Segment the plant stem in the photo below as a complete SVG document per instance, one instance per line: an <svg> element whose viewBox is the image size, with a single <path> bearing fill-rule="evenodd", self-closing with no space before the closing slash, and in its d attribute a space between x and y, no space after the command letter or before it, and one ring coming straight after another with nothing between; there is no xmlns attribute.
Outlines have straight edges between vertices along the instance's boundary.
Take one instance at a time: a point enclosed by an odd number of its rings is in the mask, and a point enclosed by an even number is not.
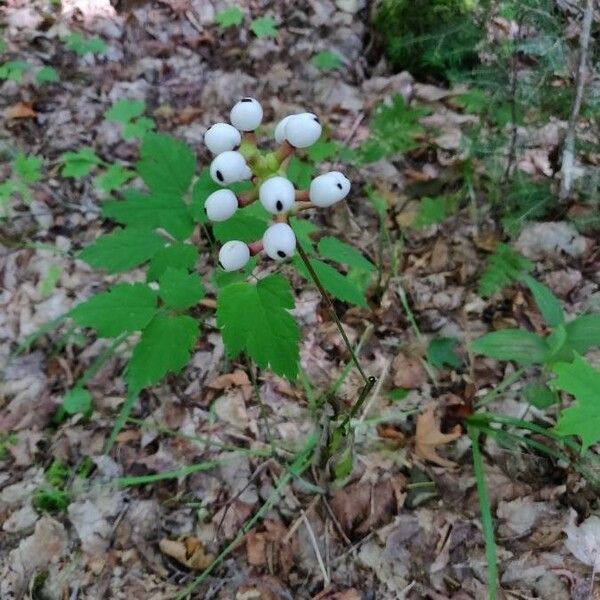
<svg viewBox="0 0 600 600"><path fill-rule="evenodd" d="M331 299L325 290L308 257L301 244L297 244L297 249L298 253L305 265L310 275L318 289L322 297L327 303L331 314L334 320L346 347L353 361L365 383L365 388L368 384L372 387L373 383L364 371L357 357L338 317Z"/></svg>
<svg viewBox="0 0 600 600"><path fill-rule="evenodd" d="M587 0L585 9L580 38L580 57L579 64L576 76L576 92L571 111L563 149L561 173L561 185L559 195L559 199L564 202L569 198L571 190L573 177L573 169L575 154L576 123L578 118L582 102L587 71L588 53L590 42L590 37L594 9L593 4L593 0Z"/></svg>

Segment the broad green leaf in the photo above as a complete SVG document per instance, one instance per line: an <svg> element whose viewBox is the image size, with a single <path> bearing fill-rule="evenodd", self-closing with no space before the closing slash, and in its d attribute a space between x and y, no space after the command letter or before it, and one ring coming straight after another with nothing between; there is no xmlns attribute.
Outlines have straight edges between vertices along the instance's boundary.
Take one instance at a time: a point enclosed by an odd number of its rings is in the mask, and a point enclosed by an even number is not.
<svg viewBox="0 0 600 600"><path fill-rule="evenodd" d="M289 180L294 184L297 189L308 189L315 171L314 165L301 160L295 156L293 156L289 163L286 175Z"/></svg>
<svg viewBox="0 0 600 600"><path fill-rule="evenodd" d="M485 298L489 297L507 285L515 281L523 274L532 270L534 266L533 263L515 251L506 244L498 243L494 251L488 258L485 269L481 276L479 284L479 294Z"/></svg>
<svg viewBox="0 0 600 600"><path fill-rule="evenodd" d="M156 133L147 133L144 137L140 150L141 158L137 165L138 172L150 190L156 193L167 194L180 197L186 192L192 180L196 165L196 157L193 151L184 143L168 135Z"/></svg>
<svg viewBox="0 0 600 600"><path fill-rule="evenodd" d="M193 187L192 193L191 210L192 215L195 220L200 223L208 223L208 218L204 211L204 207L206 200L210 194L222 188L211 179L209 168L203 168Z"/></svg>
<svg viewBox="0 0 600 600"><path fill-rule="evenodd" d="M215 20L219 26L219 27L223 29L231 27L240 25L244 18L244 12L237 6L233 6L226 9L219 11L215 16Z"/></svg>
<svg viewBox="0 0 600 600"><path fill-rule="evenodd" d="M427 360L436 368L442 368L446 366L456 369L461 366L462 361L455 350L458 340L454 338L447 337L433 338L429 344L426 352Z"/></svg>
<svg viewBox="0 0 600 600"><path fill-rule="evenodd" d="M28 156L20 152L16 157L13 165L14 171L22 180L28 183L38 182L41 178L41 173L42 159L32 155Z"/></svg>
<svg viewBox="0 0 600 600"><path fill-rule="evenodd" d="M216 238L219 242L225 242L231 240L240 240L247 243L261 239L267 227L268 218L265 212L262 218L253 215L257 212L253 205L249 207L238 211L229 219L225 221L213 224L213 231ZM257 203L257 208L264 210Z"/></svg>
<svg viewBox="0 0 600 600"><path fill-rule="evenodd" d="M76 306L69 314L80 326L94 328L100 337L116 337L122 333L142 330L152 319L156 310L156 293L145 284L141 283L120 283Z"/></svg>
<svg viewBox="0 0 600 600"><path fill-rule="evenodd" d="M252 21L250 27L251 31L259 38L268 37L276 37L278 32L277 29L277 24L275 20L269 17L260 17L262 18L257 18Z"/></svg>
<svg viewBox="0 0 600 600"><path fill-rule="evenodd" d="M60 81L60 77L57 71L53 67L49 66L45 66L37 71L36 76L36 81L41 84L44 83L54 83Z"/></svg>
<svg viewBox="0 0 600 600"><path fill-rule="evenodd" d="M81 413L84 414L89 412L92 407L92 398L90 393L86 389L79 387L75 387L66 394L62 401L62 407L65 412L70 415Z"/></svg>
<svg viewBox="0 0 600 600"><path fill-rule="evenodd" d="M330 50L327 50L319 52L312 57L310 62L316 67L321 70L326 71L338 69L343 65L342 61L338 54Z"/></svg>
<svg viewBox="0 0 600 600"><path fill-rule="evenodd" d="M523 395L528 403L541 410L545 409L558 402L558 398L557 394L546 386L541 384L537 384L533 383L526 386L523 390Z"/></svg>
<svg viewBox="0 0 600 600"><path fill-rule="evenodd" d="M316 274L326 291L333 295L337 299L362 307L366 307L367 305L364 295L360 288L347 277L339 272L330 265L319 260L310 258L310 262ZM308 280L313 281L303 262L296 256L293 262L297 270Z"/></svg>
<svg viewBox="0 0 600 600"><path fill-rule="evenodd" d="M486 334L471 343L472 351L501 361L513 361L525 366L533 364L543 364L549 356L549 352L545 339L526 330L514 329L506 329Z"/></svg>
<svg viewBox="0 0 600 600"><path fill-rule="evenodd" d="M445 219L447 215L447 208L448 208L446 199L442 197L431 198L425 197L420 201L415 218L413 222L413 226L420 228L428 227L439 223Z"/></svg>
<svg viewBox="0 0 600 600"><path fill-rule="evenodd" d="M304 249L308 254L313 253L313 242L310 236L313 233L319 231L319 228L306 219L302 219L295 217L290 217L289 223L295 233L298 243L301 244Z"/></svg>
<svg viewBox="0 0 600 600"><path fill-rule="evenodd" d="M185 270L194 268L198 257L198 251L196 246L180 242L174 242L169 245L159 250L152 258L149 265L147 275L147 281L157 281L167 268L181 269Z"/></svg>
<svg viewBox="0 0 600 600"><path fill-rule="evenodd" d="M340 146L336 142L328 141L322 136L318 141L307 149L307 153L310 160L315 163L318 163L334 157L338 154Z"/></svg>
<svg viewBox="0 0 600 600"><path fill-rule="evenodd" d="M7 80L14 81L18 83L22 81L23 75L28 68L27 62L21 61L16 60L14 61L8 61L0 65L0 80Z"/></svg>
<svg viewBox="0 0 600 600"><path fill-rule="evenodd" d="M519 277L529 288L538 307L546 323L551 327L557 327L564 323L564 313L559 301L553 293L544 285L528 274L524 274Z"/></svg>
<svg viewBox="0 0 600 600"><path fill-rule="evenodd" d="M166 193L160 194L146 195L134 189L124 190L124 201L110 201L103 204L102 211L103 215L125 225L155 229L156 228L163 228L178 239L185 239L192 233L194 225L188 206L177 196L170 195Z"/></svg>
<svg viewBox="0 0 600 600"><path fill-rule="evenodd" d="M271 275L254 284L243 282L231 284L220 289L218 296L217 319L228 354L233 358L244 351L255 361L260 368L270 368L278 374L294 380L298 372L300 332L297 323L288 311L294 307L294 298L288 281L280 275Z"/></svg>
<svg viewBox="0 0 600 600"><path fill-rule="evenodd" d="M123 167L117 164L114 164L109 166L107 170L94 178L94 184L108 195L113 191L120 189L124 184L135 176L134 172Z"/></svg>
<svg viewBox="0 0 600 600"><path fill-rule="evenodd" d="M128 270L138 266L150 259L161 249L165 246L166 242L163 238L154 232L140 229L117 229L110 234L99 237L93 244L80 251L79 258L94 267L104 269L109 273L115 273Z"/></svg>
<svg viewBox="0 0 600 600"><path fill-rule="evenodd" d="M134 349L126 371L126 378L130 392L137 392L158 382L169 372L177 374L186 364L195 345L199 332L199 326L196 320L188 316L157 315L143 331L140 340Z"/></svg>
<svg viewBox="0 0 600 600"><path fill-rule="evenodd" d="M107 120L117 122L124 124L129 122L133 119L142 115L145 110L145 102L142 100L136 100L138 101L122 99L113 104L111 108L106 111L104 115Z"/></svg>
<svg viewBox="0 0 600 600"><path fill-rule="evenodd" d="M123 138L126 140L137 138L138 139L143 139L148 132L153 131L156 127L154 120L148 117L142 116L123 125Z"/></svg>
<svg viewBox="0 0 600 600"><path fill-rule="evenodd" d="M566 344L569 349L579 354L583 354L592 348L600 347L600 314L581 315L565 325L567 337Z"/></svg>
<svg viewBox="0 0 600 600"><path fill-rule="evenodd" d="M78 178L86 176L95 166L102 164L102 160L96 155L92 148L86 147L74 152L66 152L59 158L64 164L61 171L62 177L69 177Z"/></svg>
<svg viewBox="0 0 600 600"><path fill-rule="evenodd" d="M200 277L195 273L189 273L184 270L168 267L162 274L159 279L159 295L168 307L178 310L186 309L198 303L205 293L203 287Z"/></svg>
<svg viewBox="0 0 600 600"><path fill-rule="evenodd" d="M557 363L551 368L558 377L550 382L553 388L564 391L575 397L576 404L562 411L554 431L562 435L575 435L581 438L583 451L596 442L600 441L600 370L595 369L578 355L576 354L572 363Z"/></svg>
<svg viewBox="0 0 600 600"><path fill-rule="evenodd" d="M376 270L375 266L367 259L354 247L341 241L334 237L326 236L319 241L317 248L321 257L345 264L360 270L371 272Z"/></svg>

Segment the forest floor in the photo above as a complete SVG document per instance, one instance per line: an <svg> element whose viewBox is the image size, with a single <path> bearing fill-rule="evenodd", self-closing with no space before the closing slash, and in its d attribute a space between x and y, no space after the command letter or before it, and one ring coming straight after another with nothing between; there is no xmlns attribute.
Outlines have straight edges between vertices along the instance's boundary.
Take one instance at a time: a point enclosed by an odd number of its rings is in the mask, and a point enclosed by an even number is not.
<svg viewBox="0 0 600 600"><path fill-rule="evenodd" d="M139 276L107 276L74 258L77 251L111 226L98 217L103 196L92 180L59 177L59 155L89 145L102 160L130 165L137 160L137 143L122 141L119 124L104 119L104 113L118 99L144 100L159 129L181 138L197 151L200 165L210 160L201 138L208 125L224 119L235 99L251 94L263 103L267 124L301 108L317 113L330 128L332 138L351 146L366 138L370 116L377 103L395 94L432 109L427 119L440 129L425 150L348 172L354 188L347 205L318 218L326 230L377 258L378 217L362 190L370 182L387 201L387 223L394 239L403 238L398 266L380 300L363 309L335 303L352 343L362 338L360 361L378 383L358 419L355 472L342 488L323 488L317 466L286 486L245 539L197 588L192 598L349 600L399 598L486 599L487 566L469 439L453 416L509 376L514 368L466 353L466 342L505 323L543 332L544 326L528 291L515 285L486 301L477 295L477 278L502 231L484 201L445 220L443 224L419 230L403 228L414 215L415 203L403 193L408 182L452 181L462 127L475 117L458 112L451 99L458 92L415 80L407 73L393 74L372 43L362 0L238 1L253 17L271 15L280 25L276 38L256 38L245 25L219 31L213 16L228 3L193 0L121 3L115 11L107 1L64 0L65 15L53 2L12 0L0 7L7 55L36 67L52 65L61 78L41 87L26 74L23 84L7 80L0 85L0 154L15 148L44 158L45 179L35 184L34 200L3 225L0 241L0 444L0 598L174 598L190 583L270 496L284 467L267 449L299 450L318 420L308 406L305 387L259 371L244 363L228 362L214 319L208 321L188 367L178 376L143 393L110 456L102 452L124 394L123 355L111 356L89 383L94 409L89 419L79 414L57 424L52 419L66 392L107 345L63 324L20 354L15 351L24 338L106 285ZM489 438L483 442L485 474L496 527L499 578L504 598L600 599L600 585L592 591L592 570L570 553L565 530L590 515L596 495L590 484L567 466L524 447L502 448ZM579 314L599 288L599 243L564 224L572 238L559 246L553 224L541 223L522 232L515 246L535 263L535 275L559 297L567 315ZM295 315L302 325L301 362L314 394L323 394L343 373L349 357L317 290L294 279L297 296ZM519 158L518 169L544 175L566 123L552 121ZM42 511L33 498L48 485L48 471L55 460L67 466L69 496L62 510ZM420 358L433 336L457 337L460 366L428 372ZM519 400L522 378L491 400L489 410L515 417L531 414L551 425L551 417ZM69 31L101 36L107 45L104 55L78 57L59 41ZM114 486L115 479L182 469L209 460L220 460L216 467L145 485ZM362 381L352 370L342 379L334 401L347 407L359 396ZM324 74L309 62L316 51L333 49L344 61L339 69ZM398 387L409 391L400 401L388 392ZM86 477L78 476L82 465L93 465Z"/></svg>

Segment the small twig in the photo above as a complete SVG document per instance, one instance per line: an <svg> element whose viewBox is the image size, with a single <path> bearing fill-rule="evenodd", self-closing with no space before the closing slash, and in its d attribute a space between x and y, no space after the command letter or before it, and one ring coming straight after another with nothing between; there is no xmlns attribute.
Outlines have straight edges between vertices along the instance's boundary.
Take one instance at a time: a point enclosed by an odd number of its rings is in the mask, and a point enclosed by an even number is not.
<svg viewBox="0 0 600 600"><path fill-rule="evenodd" d="M314 532L307 517L305 512L301 510L301 516L304 523L307 529L311 543L315 552L316 558L322 573L324 582L327 587L330 582L330 580L322 558Z"/></svg>
<svg viewBox="0 0 600 600"><path fill-rule="evenodd" d="M275 154L277 159L280 164L289 157L295 152L295 149L289 142L285 141L276 149Z"/></svg>
<svg viewBox="0 0 600 600"><path fill-rule="evenodd" d="M587 0L582 26L580 38L580 59L575 82L576 92L572 107L563 149L561 173L561 183L559 195L559 199L564 202L569 198L571 192L575 154L576 125L582 102L587 72L588 52L590 43L592 20L593 22L593 0Z"/></svg>

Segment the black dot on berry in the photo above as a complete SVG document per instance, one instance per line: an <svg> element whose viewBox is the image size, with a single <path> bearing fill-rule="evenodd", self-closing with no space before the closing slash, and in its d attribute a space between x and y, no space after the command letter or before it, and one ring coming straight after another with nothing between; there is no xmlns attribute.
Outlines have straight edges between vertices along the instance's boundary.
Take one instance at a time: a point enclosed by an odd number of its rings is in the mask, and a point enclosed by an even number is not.
<svg viewBox="0 0 600 600"><path fill-rule="evenodd" d="M320 121L318 117L316 116L314 117L313 117L316 122L319 123L320 123Z"/></svg>
<svg viewBox="0 0 600 600"><path fill-rule="evenodd" d="M341 191L343 188L342 184L338 182L337 185L337 186Z"/></svg>
<svg viewBox="0 0 600 600"><path fill-rule="evenodd" d="M278 256L282 258L284 258L286 257L286 253L284 251L280 250L278 250L277 253Z"/></svg>
<svg viewBox="0 0 600 600"><path fill-rule="evenodd" d="M281 211L283 209L283 205L281 201L279 200L277 200L276 205L275 204L277 211Z"/></svg>
<svg viewBox="0 0 600 600"><path fill-rule="evenodd" d="M220 170L217 170L216 173L217 179L222 182L224 181L224 178Z"/></svg>
<svg viewBox="0 0 600 600"><path fill-rule="evenodd" d="M244 98L240 101L243 102L252 102L252 98Z"/></svg>
<svg viewBox="0 0 600 600"><path fill-rule="evenodd" d="M207 214L207 209L205 205L203 208L205 214Z"/></svg>

